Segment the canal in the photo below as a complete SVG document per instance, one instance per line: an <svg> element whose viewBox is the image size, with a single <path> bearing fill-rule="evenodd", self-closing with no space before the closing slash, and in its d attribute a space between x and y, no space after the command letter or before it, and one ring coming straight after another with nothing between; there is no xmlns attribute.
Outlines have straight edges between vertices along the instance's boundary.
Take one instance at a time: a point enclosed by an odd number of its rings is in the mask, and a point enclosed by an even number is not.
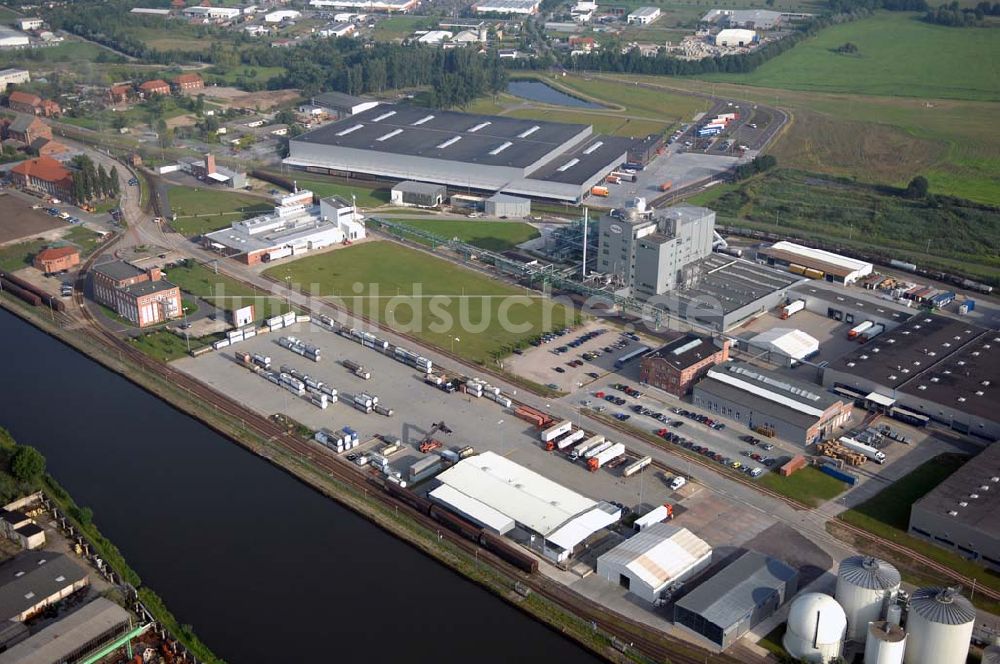
<svg viewBox="0 0 1000 664"><path fill-rule="evenodd" d="M515 79L508 83L507 92L515 96L525 99L549 104L577 108L598 109L607 108L599 104L587 101L563 92L541 81L522 79Z"/></svg>
<svg viewBox="0 0 1000 664"><path fill-rule="evenodd" d="M0 308L0 335L6 348L0 422L22 443L34 445L46 455L50 472L84 505L93 508L97 525L117 545L145 583L162 596L181 623L191 624L202 639L230 664L288 664L314 662L598 662L591 654L286 474Z"/></svg>

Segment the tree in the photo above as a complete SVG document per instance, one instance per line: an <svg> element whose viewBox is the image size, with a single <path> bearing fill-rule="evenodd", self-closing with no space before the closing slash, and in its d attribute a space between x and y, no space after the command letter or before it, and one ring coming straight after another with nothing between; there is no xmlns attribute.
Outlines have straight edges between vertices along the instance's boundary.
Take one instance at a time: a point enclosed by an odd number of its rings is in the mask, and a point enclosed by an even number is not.
<svg viewBox="0 0 1000 664"><path fill-rule="evenodd" d="M111 187L110 195L116 197L120 194L120 183L118 171L116 166L112 166L109 176L110 182L110 189Z"/></svg>
<svg viewBox="0 0 1000 664"><path fill-rule="evenodd" d="M913 178L909 183L905 191L905 197L916 200L924 199L928 196L929 186L928 180L924 176L918 175Z"/></svg>
<svg viewBox="0 0 1000 664"><path fill-rule="evenodd" d="M97 181L96 188L98 196L102 198L108 197L111 193L111 187L109 177L107 172L105 169L103 164L99 164L97 172Z"/></svg>
<svg viewBox="0 0 1000 664"><path fill-rule="evenodd" d="M26 446L18 446L11 460L11 472L15 478L23 482L27 482L35 479L41 475L44 471L46 462L45 457L37 450L32 447Z"/></svg>

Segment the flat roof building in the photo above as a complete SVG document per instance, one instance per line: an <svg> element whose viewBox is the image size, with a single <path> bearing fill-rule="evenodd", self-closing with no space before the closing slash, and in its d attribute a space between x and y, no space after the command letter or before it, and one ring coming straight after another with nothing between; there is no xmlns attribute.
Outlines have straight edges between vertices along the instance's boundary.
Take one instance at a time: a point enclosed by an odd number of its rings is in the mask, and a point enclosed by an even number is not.
<svg viewBox="0 0 1000 664"><path fill-rule="evenodd" d="M483 0L473 5L475 11L482 14L487 13L513 15L531 15L537 13L540 5L540 0Z"/></svg>
<svg viewBox="0 0 1000 664"><path fill-rule="evenodd" d="M66 556L52 551L26 551L0 564L0 620L25 621L50 605L89 585L86 571Z"/></svg>
<svg viewBox="0 0 1000 664"><path fill-rule="evenodd" d="M447 188L443 185L412 181L402 181L393 186L390 193L390 202L395 205L403 205L430 208L441 206L447 197Z"/></svg>
<svg viewBox="0 0 1000 664"><path fill-rule="evenodd" d="M874 324L882 324L889 331L909 319L914 313L907 307L885 299L871 296L869 292L856 289L847 289L810 280L798 286L788 292L789 299L804 299L808 311L853 325L869 320Z"/></svg>
<svg viewBox="0 0 1000 664"><path fill-rule="evenodd" d="M849 421L853 404L849 404L819 386L790 378L782 374L766 370L741 362L729 362L710 369L704 378L694 386L693 397L694 405L726 418L736 421L755 431L805 446L834 436L836 431Z"/></svg>
<svg viewBox="0 0 1000 664"><path fill-rule="evenodd" d="M290 139L289 156L283 162L289 166L341 175L354 174L397 180L414 180L478 190L578 202L588 195L591 187L624 161L630 139L594 135L591 125L571 124L498 116L491 116L398 105L379 105Z"/></svg>
<svg viewBox="0 0 1000 664"><path fill-rule="evenodd" d="M709 565L712 557L712 548L703 540L696 536L687 529L658 522L629 538L598 558L597 563L597 574L611 582L619 584L644 601L655 604L669 587L692 578Z"/></svg>
<svg viewBox="0 0 1000 664"><path fill-rule="evenodd" d="M129 613L113 602L102 597L98 597L14 646L0 654L0 664L58 664L74 661L127 632L131 617Z"/></svg>
<svg viewBox="0 0 1000 664"><path fill-rule="evenodd" d="M661 10L659 7L645 6L637 9L627 15L627 23L632 24L646 25L654 22L661 16Z"/></svg>
<svg viewBox="0 0 1000 664"><path fill-rule="evenodd" d="M0 91L5 91L9 85L16 85L30 82L30 74L28 70L13 68L0 69Z"/></svg>
<svg viewBox="0 0 1000 664"><path fill-rule="evenodd" d="M731 28L747 28L761 30L770 30L780 26L785 15L781 12L759 9L713 9L701 18L701 22L706 23L720 25Z"/></svg>
<svg viewBox="0 0 1000 664"><path fill-rule="evenodd" d="M405 13L419 6L419 0L309 0L309 6L316 8L337 8L362 10L368 12Z"/></svg>
<svg viewBox="0 0 1000 664"><path fill-rule="evenodd" d="M866 394L875 393L885 408L900 406L957 430L992 440L1000 439L1000 411L997 407L997 381L1000 374L1000 332L977 326L962 320L920 312L893 330L882 333L857 349L831 363L824 370L822 383L829 388L843 386Z"/></svg>
<svg viewBox="0 0 1000 664"><path fill-rule="evenodd" d="M529 216L531 212L531 201L525 198L507 195L508 194L499 193L487 198L484 202L484 212L488 217L509 218L523 218Z"/></svg>
<svg viewBox="0 0 1000 664"><path fill-rule="evenodd" d="M162 271L158 268L144 270L123 261L113 261L93 267L90 271L92 291L95 300L113 309L117 313L139 327L147 327L181 316L183 312L179 287L162 278Z"/></svg>
<svg viewBox="0 0 1000 664"><path fill-rule="evenodd" d="M617 522L621 516L620 509L608 503L594 501L498 454L486 452L462 460L435 478L444 486L432 490L428 496L456 512L499 532L508 532L507 523L512 522L529 533L543 537L545 557L562 563L571 556L575 548L595 533Z"/></svg>
<svg viewBox="0 0 1000 664"><path fill-rule="evenodd" d="M1000 569L1000 443L994 443L966 463L911 506L909 522L909 533L955 551L959 555L986 563L995 570Z"/></svg>
<svg viewBox="0 0 1000 664"><path fill-rule="evenodd" d="M657 388L679 397L686 395L692 385L712 367L727 361L729 357L730 341L726 339L721 340L721 347L716 345L711 337L689 333L643 356L640 361L640 382Z"/></svg>
<svg viewBox="0 0 1000 664"><path fill-rule="evenodd" d="M796 592L798 575L796 571L779 560L754 551L747 551L736 560L678 601L674 607L674 623L679 626L707 639L723 649L730 647L749 630L770 616Z"/></svg>
<svg viewBox="0 0 1000 664"><path fill-rule="evenodd" d="M20 48L27 47L30 42L28 35L6 26L0 26L0 48Z"/></svg>
<svg viewBox="0 0 1000 664"><path fill-rule="evenodd" d="M758 257L763 259L768 265L783 267L796 274L801 274L810 278L825 280L848 285L872 273L874 267L871 263L786 241L780 241L771 246L758 250Z"/></svg>

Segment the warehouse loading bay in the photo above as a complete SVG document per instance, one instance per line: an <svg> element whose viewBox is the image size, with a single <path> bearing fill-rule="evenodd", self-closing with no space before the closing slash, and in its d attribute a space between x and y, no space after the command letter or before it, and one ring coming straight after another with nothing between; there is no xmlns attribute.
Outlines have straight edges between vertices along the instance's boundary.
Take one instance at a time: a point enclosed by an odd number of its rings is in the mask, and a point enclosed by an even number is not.
<svg viewBox="0 0 1000 664"><path fill-rule="evenodd" d="M691 477L692 460L624 436L587 416L588 408L579 403L589 391L608 390L615 381L637 385L638 362L629 363L620 373L609 372L603 362L593 366L600 377L584 388L549 404L580 408L573 424L627 444L631 460L649 454L658 465L626 479L622 474L626 465L590 472L580 463L571 463L565 455L545 451L534 428L495 402L458 393L449 394L424 383L420 373L374 350L310 323L299 323L278 333L262 334L238 345L235 350L269 356L275 369L285 364L337 388L342 400L362 391L379 396L380 402L394 411L392 417L359 412L343 400L321 409L248 371L228 349L178 361L173 365L263 414L283 413L313 429L352 427L363 443L351 453L379 450L384 444L380 436L398 436L405 444L389 461L406 478L410 466L427 456L419 452L416 445L442 420L453 432L434 434L446 447L456 450L470 445L478 452L493 451L556 482L592 498L619 503L640 514L666 502L674 507L674 525L685 527L717 549L710 569L685 585L691 589L745 547L776 556L797 567L805 581L819 577L848 552L834 543L815 544L813 536L751 506L735 495L726 495L703 483L691 481L675 492L667 485L675 474ZM633 618L669 631L670 605L654 610L593 573L596 557L623 539L621 533L609 532L564 570L543 562L539 569L580 593ZM878 469L881 475L895 479L941 451L939 444L897 446L889 452L890 463ZM689 420L677 431L693 440L721 449L728 445L735 455L747 446L738 440L737 426L715 431ZM323 360L317 364L278 345L280 335L291 335L322 348ZM681 401L653 389L634 399L627 402L662 409ZM860 484L848 494L868 497L886 484L863 472ZM341 358L361 362L371 373L370 381L357 377L340 363ZM650 418L635 415L627 424L651 431L664 425ZM792 445L774 440L785 459L797 451ZM620 337L611 327L603 336L611 341ZM333 451L316 444L317 453L333 455ZM435 483L431 479L416 487L419 492ZM529 352L550 354L545 346ZM346 453L337 457L347 465Z"/></svg>

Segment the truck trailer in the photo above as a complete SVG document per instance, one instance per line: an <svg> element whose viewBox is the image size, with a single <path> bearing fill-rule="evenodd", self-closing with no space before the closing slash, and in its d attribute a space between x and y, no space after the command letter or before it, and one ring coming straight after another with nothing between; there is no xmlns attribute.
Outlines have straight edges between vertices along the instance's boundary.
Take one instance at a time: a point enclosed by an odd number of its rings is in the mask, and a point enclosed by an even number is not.
<svg viewBox="0 0 1000 664"><path fill-rule="evenodd" d="M881 451L871 446L860 442L853 438L846 436L842 436L837 440L840 444L849 449L864 455L869 459L879 464L884 464L886 460L886 455Z"/></svg>

